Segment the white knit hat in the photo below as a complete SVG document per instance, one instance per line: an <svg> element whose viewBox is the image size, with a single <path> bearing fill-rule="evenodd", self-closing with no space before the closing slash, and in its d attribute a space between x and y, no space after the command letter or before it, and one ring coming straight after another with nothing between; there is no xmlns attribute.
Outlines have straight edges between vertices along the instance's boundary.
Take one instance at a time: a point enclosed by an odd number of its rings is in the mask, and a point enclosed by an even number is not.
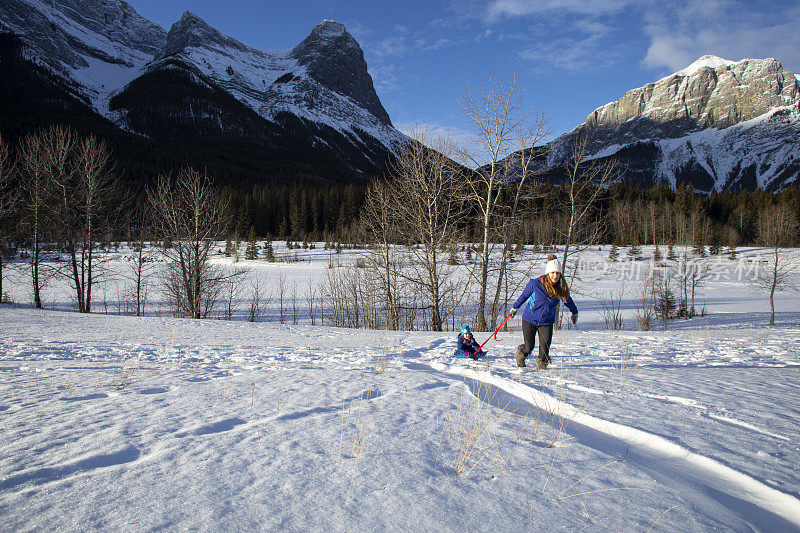
<svg viewBox="0 0 800 533"><path fill-rule="evenodd" d="M547 261L546 265L545 274L548 274L552 272L561 272L561 267L560 262L556 258L551 260Z"/></svg>

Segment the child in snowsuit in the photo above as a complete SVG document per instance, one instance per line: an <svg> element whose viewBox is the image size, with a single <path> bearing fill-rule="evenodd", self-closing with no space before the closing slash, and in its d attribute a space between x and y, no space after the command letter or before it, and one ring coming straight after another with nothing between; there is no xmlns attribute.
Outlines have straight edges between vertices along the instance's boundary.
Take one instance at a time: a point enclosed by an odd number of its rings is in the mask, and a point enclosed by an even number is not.
<svg viewBox="0 0 800 533"><path fill-rule="evenodd" d="M480 345L475 340L468 325L462 325L460 332L460 334L457 339L458 344L456 354L463 354L464 357L468 357L476 360L481 356L486 354L480 349Z"/></svg>

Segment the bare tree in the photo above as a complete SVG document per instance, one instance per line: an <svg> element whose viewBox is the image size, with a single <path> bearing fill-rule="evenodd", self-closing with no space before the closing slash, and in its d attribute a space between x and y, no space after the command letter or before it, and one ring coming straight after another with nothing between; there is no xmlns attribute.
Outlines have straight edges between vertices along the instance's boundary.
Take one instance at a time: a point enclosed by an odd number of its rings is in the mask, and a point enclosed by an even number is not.
<svg viewBox="0 0 800 533"><path fill-rule="evenodd" d="M7 218L13 213L15 200L14 192L12 185L15 170L7 144L3 140L0 135L0 301L3 297L3 279L4 255L6 252L6 246L10 237L5 231L5 223Z"/></svg>
<svg viewBox="0 0 800 533"><path fill-rule="evenodd" d="M796 276L799 267L797 263L789 260L785 248L796 244L798 232L798 222L796 217L789 207L783 203L765 208L758 212L758 234L760 243L769 248L766 268L759 268L757 282L762 288L768 289L770 296L770 325L774 325L775 321L774 293L799 288Z"/></svg>
<svg viewBox="0 0 800 533"><path fill-rule="evenodd" d="M46 213L52 196L50 184L45 175L45 159L42 148L42 142L40 134L30 134L23 139L18 150L17 159L17 166L19 170L19 195L20 229L30 251L29 259L34 308L42 308L41 290L43 281L41 274L42 247L44 240L44 234L47 227Z"/></svg>
<svg viewBox="0 0 800 533"><path fill-rule="evenodd" d="M549 133L547 115L543 112L527 112L519 129L510 137L510 144L516 151L504 160L505 179L501 182L505 189L511 189L513 196L510 208L501 210L501 227L505 230L499 263L497 280L491 313L491 330L495 329L499 313L499 305L501 301L507 304L508 298L502 297L501 290L508 292L508 271L512 242L513 230L518 227L518 208L522 199L529 201L538 195L536 184L540 171L535 171L531 163L537 159L546 155L546 147L536 147ZM508 313L506 308L504 314Z"/></svg>
<svg viewBox="0 0 800 533"><path fill-rule="evenodd" d="M430 149L425 146L426 141L421 131L412 132L411 139L400 152L391 170L394 191L402 191L401 201L396 202L394 211L400 230L409 244L409 268L400 274L423 294L431 311L430 324L433 331L441 331L443 324L461 298L447 298L450 294L458 292L461 287L454 275L457 267L449 265L442 251L457 241L456 226L464 209L461 192L462 174L451 158L455 148L450 141L439 139L428 143ZM450 308L444 305L445 301L455 302Z"/></svg>
<svg viewBox="0 0 800 533"><path fill-rule="evenodd" d="M79 313L91 313L92 289L99 275L95 252L101 236L110 232L110 224L117 219L112 214L112 201L118 198L119 186L114 175L112 157L104 143L91 136L81 139L72 130L59 126L54 126L41 133L41 151L45 160L44 171L59 201L53 203L53 229L57 238L62 241L69 258L66 268L61 273L69 278L74 289Z"/></svg>
<svg viewBox="0 0 800 533"><path fill-rule="evenodd" d="M482 241L478 260L479 270L478 274L479 290L476 323L478 329L487 330L486 309L489 283L492 237L498 227L504 239L498 279L492 307L492 323L496 322L502 281L506 266L512 232L517 212L518 201L529 177L530 163L538 154L532 147L547 134L547 121L545 113L536 113L523 107L525 93L515 77L507 84L490 80L482 86L478 94L474 95L468 90L462 104L475 132L477 143L481 148L482 156L464 151L461 156L469 166L475 169L473 175L467 181L469 188L468 199L476 205L482 218L481 223ZM515 187L513 206L509 213L499 217L497 211L503 192L509 187Z"/></svg>
<svg viewBox="0 0 800 533"><path fill-rule="evenodd" d="M574 140L570 148L570 155L567 164L564 188L566 193L563 207L567 217L566 225L561 232L563 240L562 267L563 275L570 255L580 252L584 246L595 244L601 235L602 225L596 209L596 199L612 183L619 179L621 172L617 161L612 159L603 161L596 159L588 160L588 135L582 134Z"/></svg>
<svg viewBox="0 0 800 533"><path fill-rule="evenodd" d="M649 331L652 327L656 312L655 308L659 282L659 278L655 271L650 271L648 276L642 279L638 289L638 293L636 303L636 317L640 327L644 331Z"/></svg>
<svg viewBox="0 0 800 533"><path fill-rule="evenodd" d="M401 196L397 196L401 191L396 190L397 180L374 180L367 189L364 206L362 210L362 221L367 238L375 245L368 257L369 265L379 278L386 310L386 329L395 330L399 328L399 303L397 295L399 264L399 260L395 251L395 244L401 240L398 230L397 220L395 216L396 206Z"/></svg>
<svg viewBox="0 0 800 533"><path fill-rule="evenodd" d="M147 250L149 242L153 240L153 222L151 210L148 203L139 203L135 208L130 222L132 239L131 244L134 259L129 263L128 272L123 276L128 278L132 284L130 294L135 303L135 315L140 316L144 315L151 279L155 272L155 266L152 253Z"/></svg>
<svg viewBox="0 0 800 533"><path fill-rule="evenodd" d="M682 296L678 314L683 316L688 319L696 315L695 304L695 295L701 285L710 278L711 271L706 260L702 258L689 259L685 251L677 268L677 275L680 289Z"/></svg>
<svg viewBox="0 0 800 533"><path fill-rule="evenodd" d="M183 168L174 179L163 175L159 176L155 187L148 191L148 197L155 214L155 225L158 235L167 241L163 250L167 263L165 275L165 288L177 313L193 318L205 318L211 310L226 280L238 275L236 271L226 271L211 263L211 254L215 240L226 234L228 220L225 207L217 195L209 176L189 168Z"/></svg>

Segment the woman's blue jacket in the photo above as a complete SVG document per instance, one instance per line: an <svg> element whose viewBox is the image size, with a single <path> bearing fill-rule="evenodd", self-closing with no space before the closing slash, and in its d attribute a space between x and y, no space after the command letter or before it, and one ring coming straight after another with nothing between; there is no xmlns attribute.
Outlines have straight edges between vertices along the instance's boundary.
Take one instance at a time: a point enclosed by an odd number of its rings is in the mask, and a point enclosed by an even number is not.
<svg viewBox="0 0 800 533"><path fill-rule="evenodd" d="M513 306L517 310L529 299L529 303L525 307L523 312L522 319L534 325L553 325L555 321L558 304L560 299L556 297L549 297L541 281L543 276L529 280L524 290ZM565 305L573 314L579 312L576 306L570 295L567 300Z"/></svg>

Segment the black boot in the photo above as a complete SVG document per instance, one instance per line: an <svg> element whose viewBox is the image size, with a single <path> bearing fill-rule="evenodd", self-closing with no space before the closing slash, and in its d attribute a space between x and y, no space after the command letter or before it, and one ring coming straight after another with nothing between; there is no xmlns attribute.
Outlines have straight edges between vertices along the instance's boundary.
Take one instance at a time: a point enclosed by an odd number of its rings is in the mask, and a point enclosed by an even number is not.
<svg viewBox="0 0 800 533"><path fill-rule="evenodd" d="M517 347L515 355L515 359L517 367L526 367L525 359L526 357L522 350L523 350L524 345L522 344Z"/></svg>
<svg viewBox="0 0 800 533"><path fill-rule="evenodd" d="M547 355L546 356L537 358L537 370L542 370L547 369L548 366L550 362L550 357L551 356Z"/></svg>

